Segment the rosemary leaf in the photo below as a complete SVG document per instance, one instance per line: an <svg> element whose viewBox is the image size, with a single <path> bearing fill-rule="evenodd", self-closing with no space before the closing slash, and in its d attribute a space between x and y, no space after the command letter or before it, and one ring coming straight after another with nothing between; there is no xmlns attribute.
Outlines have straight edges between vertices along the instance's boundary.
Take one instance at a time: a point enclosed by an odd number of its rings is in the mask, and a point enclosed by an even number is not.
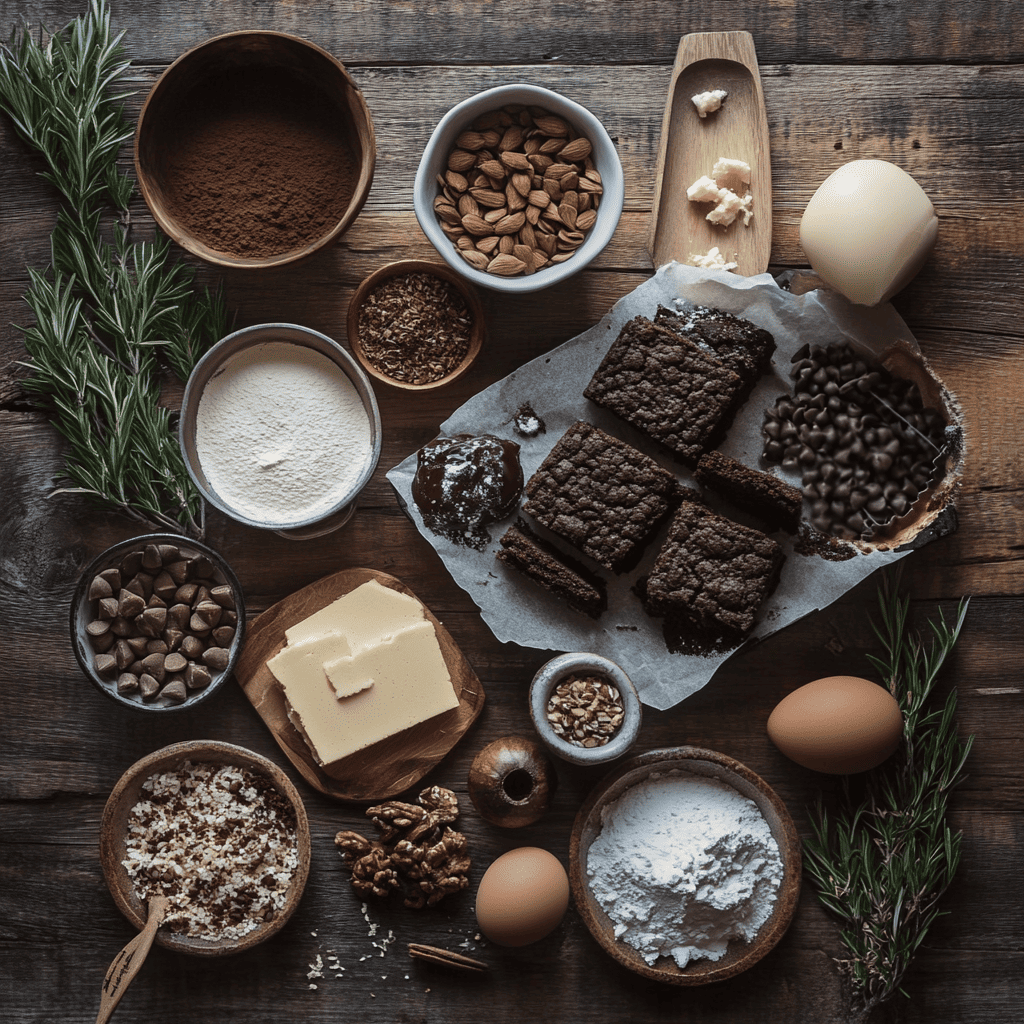
<svg viewBox="0 0 1024 1024"><path fill-rule="evenodd" d="M67 442L64 471L68 485L55 493L78 492L149 525L201 535L202 501L188 474L175 437L170 413L159 405L161 362L184 381L207 348L227 332L227 314L221 296L193 289L193 270L170 259L170 240L132 242L128 206L134 183L117 169L118 154L134 132L122 109L128 95L119 84L130 64L122 47L123 33L112 36L106 0L91 0L88 11L44 42L22 27L0 49L0 105L21 137L40 153L48 168L40 175L60 193L63 202L51 235L51 265L46 272L29 269L30 285L24 297L37 322L23 330L30 374L22 384ZM118 214L111 240L104 240L104 216Z"/></svg>
<svg viewBox="0 0 1024 1024"><path fill-rule="evenodd" d="M961 741L956 734L956 690L951 691L939 709L928 706L937 678L962 629L969 601L961 600L955 622L949 626L943 617L929 623L931 638L927 644L908 627L909 598L898 594L898 583L886 575L879 590L880 622L873 624L885 656L867 655L900 705L904 720L903 743L893 758L866 775L862 787L846 778L839 806L830 812L820 798L812 817L812 836L805 841L805 869L824 907L842 923L841 940L850 957L838 963L848 978L855 1005L864 1014L903 991L903 979L931 926L941 913L938 901L951 884L959 864L961 836L948 828L946 816L950 791L964 779L963 771L974 737Z"/></svg>

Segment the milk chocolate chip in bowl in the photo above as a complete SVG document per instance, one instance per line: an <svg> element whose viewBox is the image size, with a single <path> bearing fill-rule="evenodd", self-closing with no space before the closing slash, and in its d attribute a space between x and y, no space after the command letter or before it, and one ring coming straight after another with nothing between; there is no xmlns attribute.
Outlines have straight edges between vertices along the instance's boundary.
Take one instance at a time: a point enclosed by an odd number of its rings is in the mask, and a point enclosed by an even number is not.
<svg viewBox="0 0 1024 1024"><path fill-rule="evenodd" d="M229 565L213 549L175 534L155 534L123 541L98 555L83 572L71 604L70 623L73 649L82 670L103 694L115 702L145 711L164 711L190 707L209 697L229 677L241 647L245 616L241 586Z"/></svg>

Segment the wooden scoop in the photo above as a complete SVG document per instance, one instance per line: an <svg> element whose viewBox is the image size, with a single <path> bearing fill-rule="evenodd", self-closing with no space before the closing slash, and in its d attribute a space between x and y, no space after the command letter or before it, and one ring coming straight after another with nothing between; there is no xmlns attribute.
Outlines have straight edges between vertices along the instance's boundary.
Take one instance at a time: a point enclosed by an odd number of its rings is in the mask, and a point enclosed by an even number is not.
<svg viewBox="0 0 1024 1024"><path fill-rule="evenodd" d="M649 250L656 268L673 260L688 264L693 254L704 255L716 246L726 260L738 263L736 272L747 277L767 271L771 247L772 209L772 185L767 119L753 39L749 32L693 33L680 39L665 111L658 162ZM705 220L714 204L689 202L685 190L702 176L710 174L719 156L742 160L751 166L750 191L753 197L753 217L746 227L741 217L725 228ZM700 119L692 95L723 88L728 94L720 109Z"/></svg>
<svg viewBox="0 0 1024 1024"><path fill-rule="evenodd" d="M165 915L168 907L168 898L158 894L149 903L147 920L143 929L114 958L105 976L101 992L101 1002L95 1024L105 1024L109 1020L129 985L141 968L153 943L157 930Z"/></svg>

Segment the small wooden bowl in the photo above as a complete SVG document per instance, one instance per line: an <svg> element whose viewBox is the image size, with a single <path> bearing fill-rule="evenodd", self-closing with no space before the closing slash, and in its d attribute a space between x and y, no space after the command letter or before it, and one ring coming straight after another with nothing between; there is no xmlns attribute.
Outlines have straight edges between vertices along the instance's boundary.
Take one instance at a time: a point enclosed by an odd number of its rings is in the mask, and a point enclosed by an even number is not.
<svg viewBox="0 0 1024 1024"><path fill-rule="evenodd" d="M363 280L350 301L347 318L347 335L352 352L366 372L376 379L393 387L409 391L427 391L447 385L465 373L479 355L485 334L483 307L475 288L447 265L417 260L402 260L383 266ZM465 301L473 320L469 347L461 362L446 376L425 384L416 384L398 380L387 375L369 360L363 348L359 334L359 317L364 302L371 291L389 279L407 274L428 274L446 281L456 288Z"/></svg>
<svg viewBox="0 0 1024 1024"><path fill-rule="evenodd" d="M354 221L368 197L375 169L376 149L373 122L364 97L344 66L328 52L304 39L284 33L267 31L239 31L216 36L184 53L164 71L151 90L143 106L135 135L135 170L142 194L160 229L186 250L213 265L235 268L263 268L293 263L333 243ZM206 234L185 225L170 199L171 163L177 149L176 133L191 131L196 93L203 93L202 108L215 110L233 81L233 72L284 73L307 98L294 112L297 118L313 106L329 108L358 166L358 176L342 216L325 231L310 237L294 248L264 256L246 256L220 248L212 232Z"/></svg>
<svg viewBox="0 0 1024 1024"><path fill-rule="evenodd" d="M784 803L764 781L743 764L723 754L692 746L649 751L623 763L597 785L580 808L574 823L570 841L570 882L576 906L590 931L602 948L621 964L647 979L682 986L697 986L734 977L757 963L779 942L792 921L799 897L802 869L800 837ZM721 960L695 960L681 970L671 958L662 958L649 966L637 950L614 937L614 925L594 897L588 884L586 865L590 847L601 831L603 810L626 791L654 774L679 771L723 782L755 802L779 846L784 873L772 915L749 944L733 939Z"/></svg>
<svg viewBox="0 0 1024 1024"><path fill-rule="evenodd" d="M308 878L311 856L309 823L301 797L284 772L270 760L240 746L213 740L191 740L167 746L139 760L124 773L109 796L101 819L100 858L105 880L119 910L141 931L147 921L147 907L135 893L133 884L122 864L126 854L127 821L131 811L140 798L142 785L152 774L180 768L185 762L237 766L267 778L295 811L299 863L284 906L272 921L264 923L240 938L211 940L177 934L164 925L157 931L155 943L170 950L208 957L227 955L250 949L280 931L297 907Z"/></svg>

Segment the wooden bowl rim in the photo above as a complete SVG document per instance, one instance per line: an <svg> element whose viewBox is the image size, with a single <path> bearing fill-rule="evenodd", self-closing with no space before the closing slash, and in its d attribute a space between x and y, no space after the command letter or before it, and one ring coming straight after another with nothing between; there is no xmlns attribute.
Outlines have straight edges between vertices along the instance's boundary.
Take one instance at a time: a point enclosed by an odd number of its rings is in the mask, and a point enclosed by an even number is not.
<svg viewBox="0 0 1024 1024"><path fill-rule="evenodd" d="M406 259L385 264L366 277L357 288L350 301L347 316L347 332L350 348L364 370L378 380L400 390L421 392L445 386L464 374L475 361L481 350L485 335L485 321L483 304L475 287L446 264L416 259ZM452 284L464 298L473 318L469 347L461 362L446 376L426 384L414 384L393 379L374 366L365 354L359 336L358 324L361 307L370 291L392 277L413 273L430 274Z"/></svg>
<svg viewBox="0 0 1024 1024"><path fill-rule="evenodd" d="M597 784L577 812L570 838L570 884L578 911L599 945L622 965L647 979L682 986L696 986L729 979L752 967L780 941L793 919L799 898L802 870L802 850L799 836L785 803L763 779L740 762L722 753L702 748L684 746L652 750L623 762ZM584 849L584 830L592 817L609 801L657 771L685 771L723 781L756 802L779 845L784 871L773 912L749 945L732 940L725 955L719 961L695 960L681 970L671 959L661 958L653 965L648 965L635 949L614 939L612 924L591 895L586 879L585 859L589 849L589 841ZM692 765L712 765L713 771L694 771Z"/></svg>
<svg viewBox="0 0 1024 1024"><path fill-rule="evenodd" d="M374 177L377 151L375 132L371 113L361 90L342 63L330 52L311 41L293 34L274 30L252 29L222 33L211 37L188 49L164 69L148 93L139 114L133 144L133 161L139 189L152 215L163 232L189 252L210 264L226 268L261 269L295 263L305 259L336 241L352 224L367 201ZM340 74L347 85L352 104L351 111L357 132L366 131L366 144L360 164L360 172L352 197L341 218L326 234L298 248L266 257L253 258L236 256L211 248L184 230L167 214L155 193L140 159L140 144L147 113L158 91L182 64L205 49L241 37L266 37L282 39L308 49L324 59Z"/></svg>
<svg viewBox="0 0 1024 1024"><path fill-rule="evenodd" d="M311 857L311 842L308 818L299 792L282 769L271 760L244 747L218 740L187 740L165 746L136 761L123 773L108 797L101 817L100 840L100 861L105 880L117 907L139 931L146 924L146 907L137 897L121 863L124 852L124 824L141 791L142 782L155 772L175 767L186 761L240 766L265 776L295 810L298 865L283 910L270 922L262 925L238 939L209 940L178 935L161 926L156 933L155 943L169 950L209 957L226 955L244 951L266 940L283 928L297 907L309 876Z"/></svg>
<svg viewBox="0 0 1024 1024"><path fill-rule="evenodd" d="M137 712L164 714L187 711L206 701L221 689L233 672L240 655L246 628L246 615L244 595L240 582L227 560L218 552L201 542L177 533L150 533L123 540L108 547L89 562L80 575L70 605L70 633L73 652L83 673L104 696L118 705ZM201 552L211 559L234 592L237 620L235 638L229 650L229 660L225 669L214 677L208 686L192 694L181 704L157 705L120 695L114 686L100 678L92 663L93 652L84 634L89 582L104 568L112 568L128 552L143 548L149 544L172 544Z"/></svg>

